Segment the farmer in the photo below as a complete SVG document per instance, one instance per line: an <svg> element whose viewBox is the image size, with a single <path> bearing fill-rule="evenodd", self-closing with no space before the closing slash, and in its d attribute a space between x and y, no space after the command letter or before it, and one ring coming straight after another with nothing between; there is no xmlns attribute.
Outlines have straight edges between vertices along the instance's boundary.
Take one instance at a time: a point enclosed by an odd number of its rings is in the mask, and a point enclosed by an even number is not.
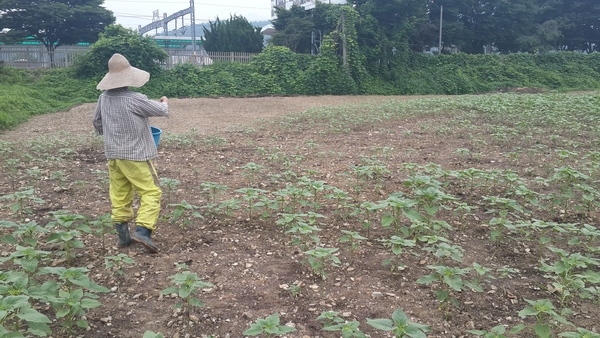
<svg viewBox="0 0 600 338"><path fill-rule="evenodd" d="M126 58L119 54L114 54L108 62L108 72L98 84L96 89L104 91L99 97L94 114L93 123L98 135L104 135L105 154L107 158L110 183L109 193L112 206L112 220L115 224L119 239L118 246L122 248L131 244L132 239L140 243L152 253L157 253L158 249L151 240L151 234L155 229L160 210L161 191L155 182L156 172L150 160L158 156L157 148L154 142L150 127L149 116L168 116L168 99L164 96L157 102L148 99L145 95L132 91L127 87L141 87L151 78L148 72L132 67ZM134 191L138 193L140 200L140 206L135 221L137 228L131 237L128 223L134 219L133 205Z"/></svg>

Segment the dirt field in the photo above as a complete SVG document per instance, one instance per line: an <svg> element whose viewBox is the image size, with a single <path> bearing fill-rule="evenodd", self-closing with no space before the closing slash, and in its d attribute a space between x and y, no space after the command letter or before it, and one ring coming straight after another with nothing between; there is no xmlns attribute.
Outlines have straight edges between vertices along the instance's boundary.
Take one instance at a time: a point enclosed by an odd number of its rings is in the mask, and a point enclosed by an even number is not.
<svg viewBox="0 0 600 338"><path fill-rule="evenodd" d="M201 134L208 134L225 130L233 126L254 122L260 119L266 119L287 114L305 111L313 107L348 105L370 102L377 102L393 100L403 100L419 98L419 96L320 96L318 97L269 97L247 98L210 98L188 99L169 99L169 108L171 116L167 119L157 118L153 124L161 128L168 133L176 133L187 132L194 128ZM12 131L0 132L0 139L9 140L15 140L25 138L34 138L43 134L50 134L64 131L77 134L88 133L92 130L91 125L91 117L96 104L84 104L67 111L44 115L33 118L27 123Z"/></svg>
<svg viewBox="0 0 600 338"><path fill-rule="evenodd" d="M548 174L536 154L512 162L506 155L507 150L490 139L477 143L470 137L474 130L451 125L452 116L432 115L382 121L339 130L320 128L297 131L284 120L275 125L268 124L277 117L305 111L315 107L409 100L420 97L358 96L326 96L318 97L268 97L262 98L170 99L171 118L155 118L152 123L165 131L156 164L160 178L175 180L162 188L164 206L154 239L161 252L151 256L138 244L119 251L114 233L107 236L108 246L103 249L98 236L84 236L85 249L78 249L73 266L87 267L92 280L112 290L99 296L102 306L90 310L86 317L92 328L73 336L140 338L146 330L163 333L167 337L239 337L256 320L278 312L282 323L296 328L287 338L339 338L341 333L323 331L323 322L316 319L323 311L334 311L345 321L360 321L360 330L374 338L393 336L366 324L366 319L387 318L400 306L412 321L431 326L430 338L471 337L466 330L534 323L532 318L522 319L516 314L527 305L525 299L557 298L546 286L549 282L535 268L542 253L535 243L509 238L499 247L487 240L489 228L482 220L489 218L483 208L464 215L443 209L439 214L455 228L446 237L465 251L461 265L416 248L395 257L380 239L389 237L393 230L380 227L380 219L372 214L349 215L349 205L380 201L395 192L408 190L403 183L411 168L403 166L407 162L435 172L432 162L444 169L512 170L529 178ZM101 141L61 145L63 138L92 134L91 115L95 104L86 104L67 111L37 117L17 129L0 134L0 140L30 140L22 149L23 160L0 180L0 196L12 193L20 187L33 185L45 204L36 206L29 217L43 226L52 220L51 211L64 210L96 219L110 210L105 172L106 164ZM471 266L475 261L494 270L509 266L520 272L482 283L484 293L466 289L452 294L461 304L446 316L435 296L436 287L414 283L432 271L426 266L445 263L454 266ZM318 233L322 247L338 248L339 267L326 265L327 279L307 267L305 252L276 221L293 212L317 212L325 216L312 224L322 229ZM189 317L174 307L179 297L160 292L171 285L170 277L182 271L177 264L184 264L212 287L205 287L196 295L206 306L193 308ZM574 299L578 312L571 318L577 326L598 332L600 313L596 303ZM291 197L281 197L284 190L302 185L302 178L328 186L295 206ZM468 203L484 195L483 190L503 191L503 186L478 186L475 192L453 183L445 187L448 193ZM119 278L105 268L104 257L124 253L136 261ZM351 170L367 163L385 163L384 171L362 181ZM204 216L173 220L174 205L186 201ZM369 238L352 247L340 240L345 229ZM273 200L253 206L250 189L256 189ZM201 184L214 181L226 188L213 196ZM463 156L455 150L468 147L482 156ZM14 218L8 208L1 208L0 220ZM48 149L39 144L45 138L56 144ZM32 167L43 171L40 177L30 176ZM281 196L278 208L268 209L277 196ZM386 260L400 259L402 264L383 265ZM46 264L59 265L65 263L56 258ZM232 207L233 200L241 201L236 209ZM51 308L45 307L49 317L53 319ZM533 337L530 331L517 337ZM4 257L11 254L0 248ZM57 250L51 245L43 249Z"/></svg>

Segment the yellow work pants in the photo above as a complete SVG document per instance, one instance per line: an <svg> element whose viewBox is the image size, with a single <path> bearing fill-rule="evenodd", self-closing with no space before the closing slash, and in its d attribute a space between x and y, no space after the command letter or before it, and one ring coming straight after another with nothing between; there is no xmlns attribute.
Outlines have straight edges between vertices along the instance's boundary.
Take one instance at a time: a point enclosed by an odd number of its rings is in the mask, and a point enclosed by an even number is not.
<svg viewBox="0 0 600 338"><path fill-rule="evenodd" d="M151 230L155 230L160 211L160 203L162 192L155 182L154 169L150 161L136 161L115 159L108 162L108 169L110 181L110 188L109 193L112 206L112 221L116 223L130 222L134 217L134 212L132 206L134 195L134 191L137 192L140 198L140 206L137 215L136 224L142 226Z"/></svg>

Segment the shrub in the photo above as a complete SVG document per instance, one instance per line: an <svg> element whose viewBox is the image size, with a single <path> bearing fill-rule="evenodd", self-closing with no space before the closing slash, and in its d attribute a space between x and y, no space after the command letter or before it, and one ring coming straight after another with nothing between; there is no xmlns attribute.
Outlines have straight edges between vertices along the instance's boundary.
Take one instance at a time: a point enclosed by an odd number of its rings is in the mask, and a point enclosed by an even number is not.
<svg viewBox="0 0 600 338"><path fill-rule="evenodd" d="M154 75L159 73L161 69L160 63L165 61L168 57L167 53L159 47L153 39L149 37L144 37L135 31L118 25L110 25L105 28L105 32L100 34L100 39L92 46L91 50L77 60L75 65L76 73L79 77L95 77L102 76L108 72L108 61L114 53L119 53L126 57L132 66L142 69L149 72Z"/></svg>

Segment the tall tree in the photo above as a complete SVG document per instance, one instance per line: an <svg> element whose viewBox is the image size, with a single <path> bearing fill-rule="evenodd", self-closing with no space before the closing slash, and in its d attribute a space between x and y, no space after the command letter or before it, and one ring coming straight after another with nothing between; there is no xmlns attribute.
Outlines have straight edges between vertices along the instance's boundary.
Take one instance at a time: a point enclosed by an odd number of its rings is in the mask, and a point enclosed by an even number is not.
<svg viewBox="0 0 600 338"><path fill-rule="evenodd" d="M302 7L294 4L289 10L282 7L276 8L276 18L272 22L275 32L271 39L270 43L276 46L284 46L297 53L310 53L312 46L311 36L315 28L314 18L311 11L307 11Z"/></svg>
<svg viewBox="0 0 600 338"><path fill-rule="evenodd" d="M427 6L428 0L353 0L349 1L360 15L361 21L358 25L358 41L367 58L367 64L373 74L386 74L393 65L396 56L410 50L423 50L422 38L420 34L427 25Z"/></svg>
<svg viewBox="0 0 600 338"><path fill-rule="evenodd" d="M577 50L589 52L600 51L600 2L597 0L539 0L541 8L539 22L542 23L549 20L555 20L558 24L558 29L563 36L558 40L558 48L566 50Z"/></svg>
<svg viewBox="0 0 600 338"><path fill-rule="evenodd" d="M209 21L209 28L203 28L204 34L202 40L204 48L208 51L233 52L260 53L263 47L263 38L260 27L252 26L245 17L241 16L233 15L228 20L222 21L217 17L216 21Z"/></svg>
<svg viewBox="0 0 600 338"><path fill-rule="evenodd" d="M539 26L535 34L519 36L516 41L521 45L523 50L532 53L546 53L552 50L556 50L558 49L556 41L563 36L558 27L558 23L554 20L548 20Z"/></svg>
<svg viewBox="0 0 600 338"><path fill-rule="evenodd" d="M42 42L50 53L52 62L53 52L58 46L87 42L92 43L98 40L98 35L106 26L115 22L115 18L112 12L101 6L105 0L46 0L42 1L22 0L0 0L0 30L4 28L9 30L3 37L12 39L23 38L31 36L36 40Z"/></svg>
<svg viewBox="0 0 600 338"><path fill-rule="evenodd" d="M535 34L536 29L535 16L537 9L533 0L431 0L429 13L430 21L439 25L440 9L443 5L443 34L442 38L444 47L456 47L461 51L469 53L482 53L486 51L497 50L505 52L518 51L520 45L515 41L519 36Z"/></svg>

